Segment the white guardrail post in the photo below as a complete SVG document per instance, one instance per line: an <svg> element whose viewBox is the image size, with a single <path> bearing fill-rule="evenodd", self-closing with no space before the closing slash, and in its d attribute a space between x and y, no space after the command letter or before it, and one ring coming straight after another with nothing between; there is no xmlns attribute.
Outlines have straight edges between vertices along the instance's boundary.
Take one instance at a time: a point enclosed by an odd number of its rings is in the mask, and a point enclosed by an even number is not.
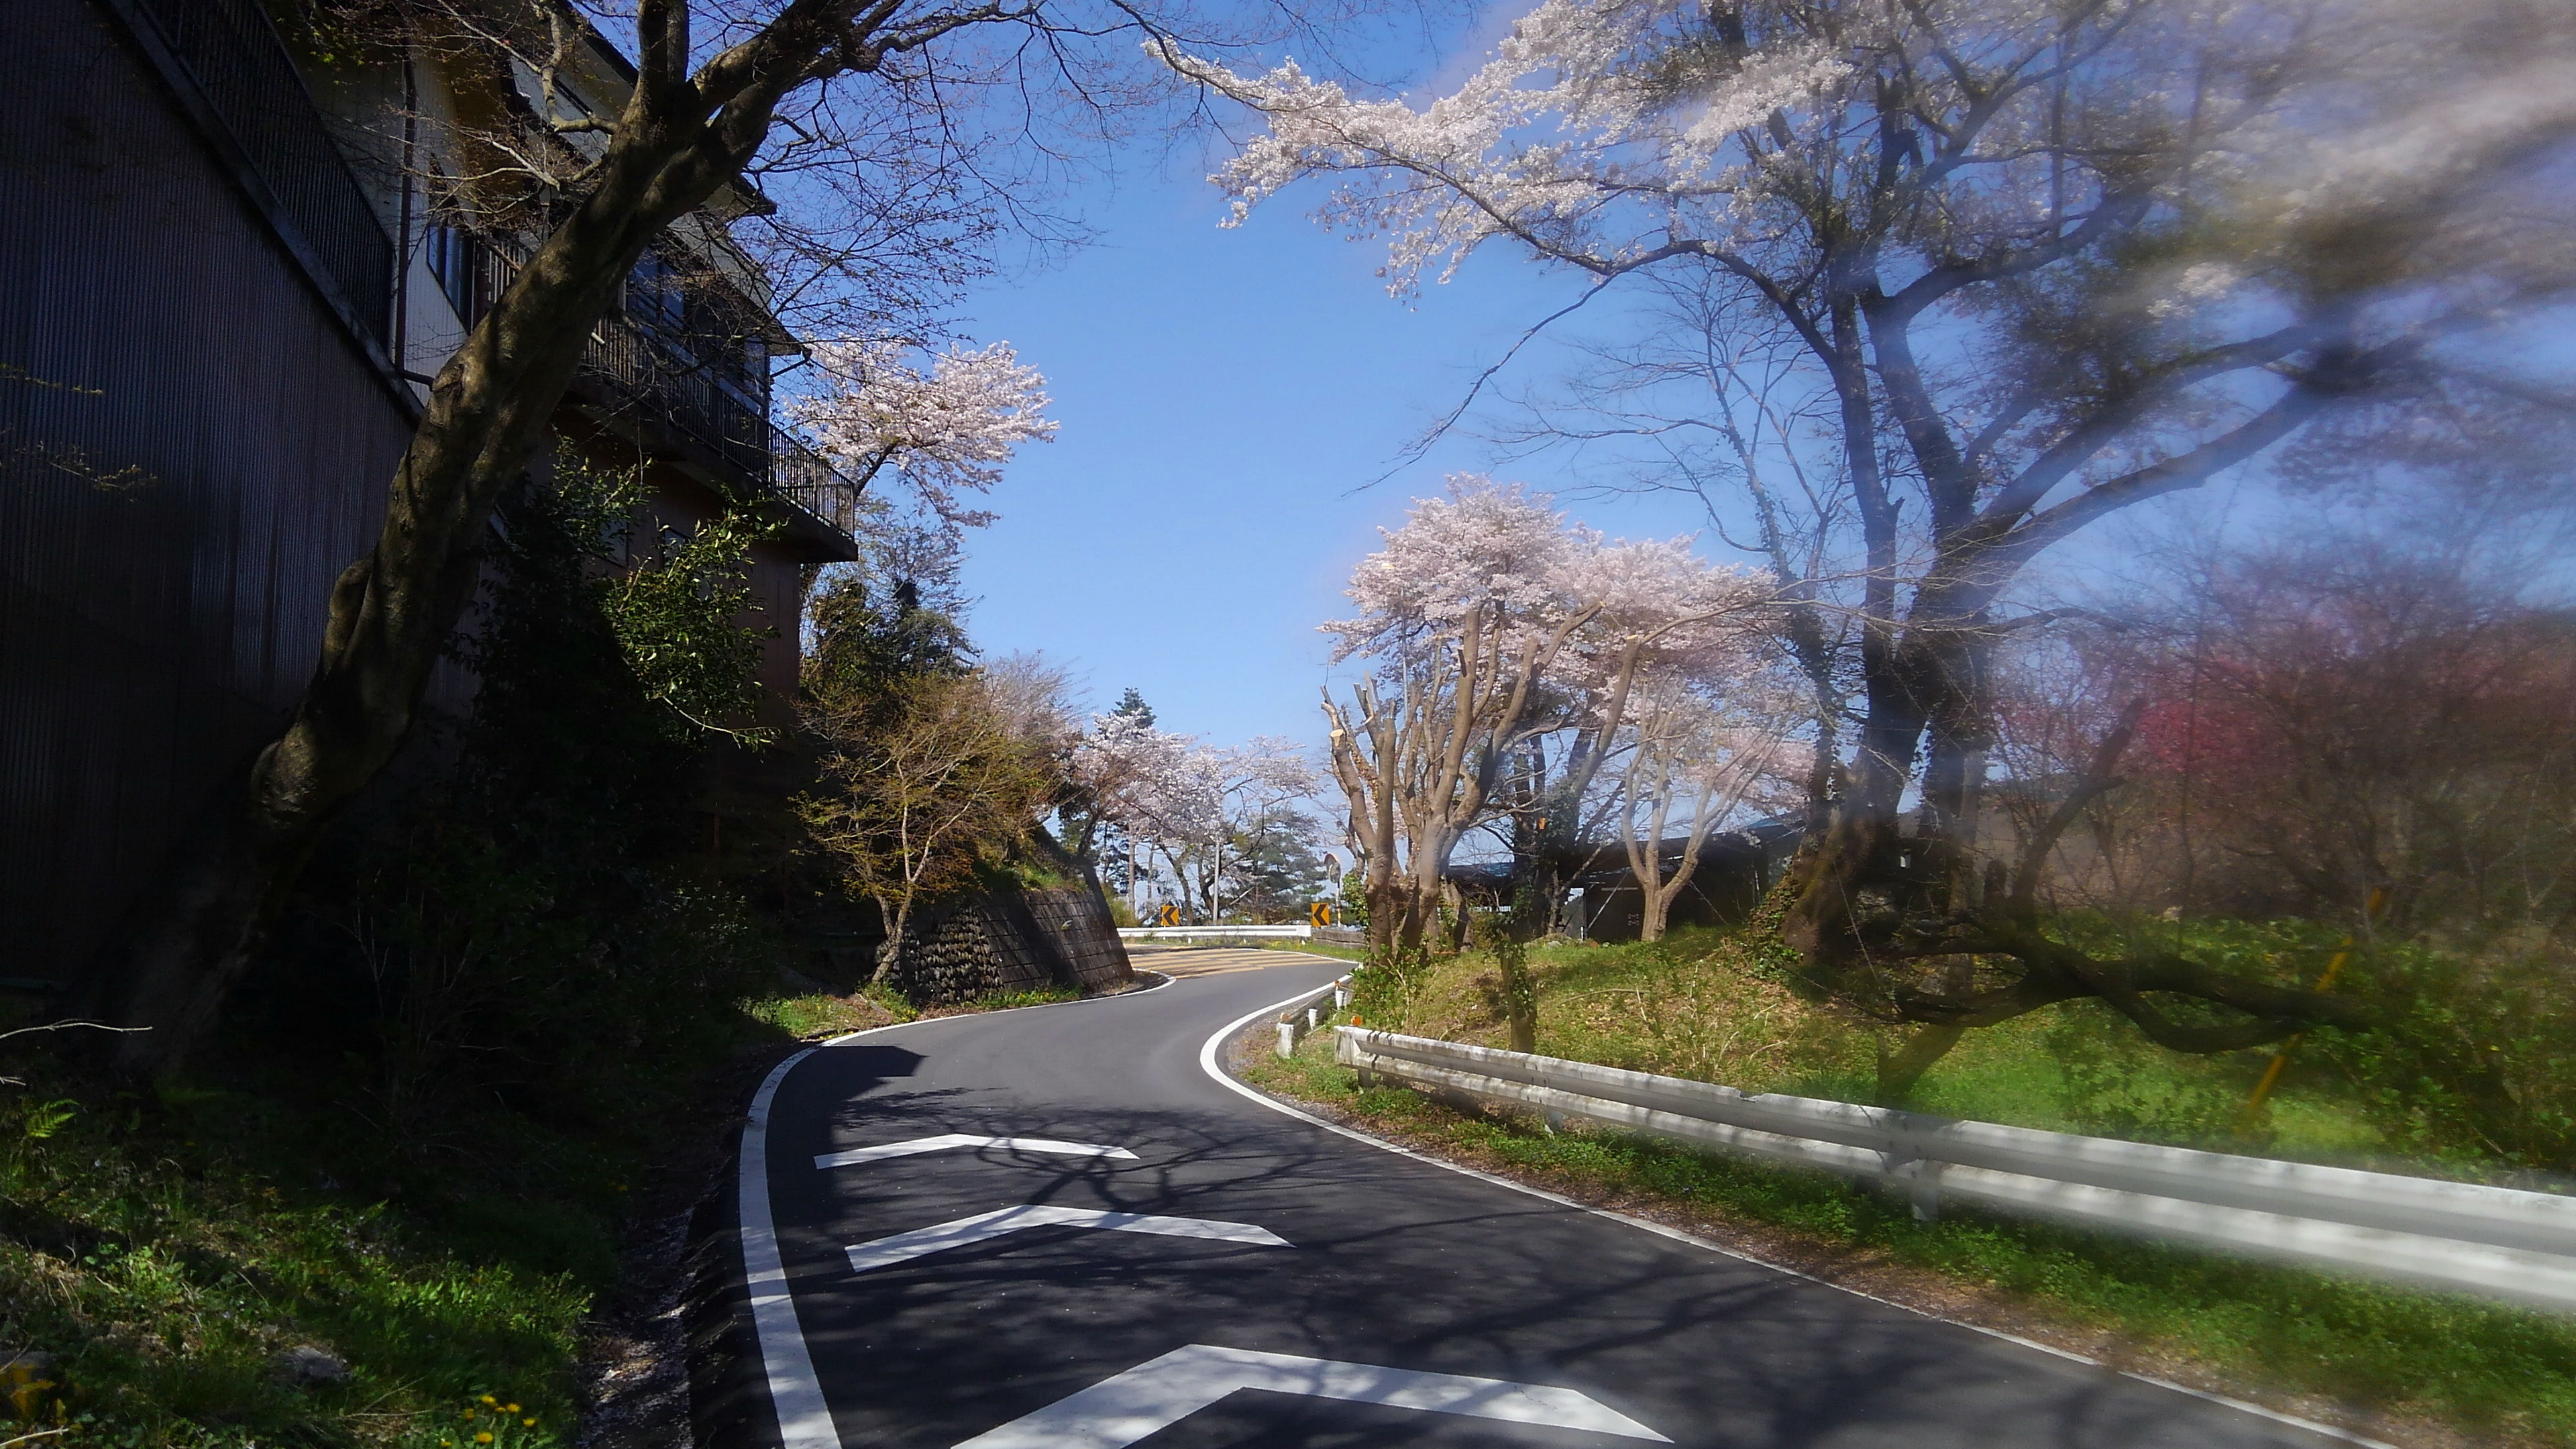
<svg viewBox="0 0 2576 1449"><path fill-rule="evenodd" d="M1336 1060L1372 1078L1387 1077L1537 1109L1553 1124L1569 1117L1882 1184L1911 1198L1919 1216L1931 1217L1945 1195L1989 1207L2317 1266L2366 1272L2563 1310L2576 1308L2576 1197L2064 1134L1776 1094L1748 1095L1724 1086L1343 1025L1336 1030Z"/></svg>
<svg viewBox="0 0 2576 1449"><path fill-rule="evenodd" d="M1348 1000L1351 978L1346 975L1289 1005L1277 1019L1276 1055L1285 1058L1292 1056L1299 1040L1320 1025L1320 1014L1323 1001L1329 998L1334 1002L1336 1012Z"/></svg>

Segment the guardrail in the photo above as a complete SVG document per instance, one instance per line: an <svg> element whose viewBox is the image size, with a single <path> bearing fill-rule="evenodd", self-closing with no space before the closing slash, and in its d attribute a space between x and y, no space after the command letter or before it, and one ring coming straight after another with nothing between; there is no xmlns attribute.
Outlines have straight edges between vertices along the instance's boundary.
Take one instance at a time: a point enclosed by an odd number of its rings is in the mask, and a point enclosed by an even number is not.
<svg viewBox="0 0 2576 1449"><path fill-rule="evenodd" d="M1299 1040L1319 1027L1324 1010L1323 1003L1329 999L1335 1014L1349 1005L1352 977L1346 974L1314 992L1289 1004L1277 1017L1276 1053L1283 1058L1293 1055Z"/></svg>
<svg viewBox="0 0 2576 1449"><path fill-rule="evenodd" d="M2559 1309L2576 1308L2576 1197L2063 1134L1777 1094L1749 1095L1719 1085L1346 1026L1336 1028L1336 1060L1361 1072L1538 1108L1553 1126L1573 1117L1874 1182L1911 1196L1918 1217L1932 1218L1944 1197L2091 1226L2114 1228L2282 1260L2389 1276Z"/></svg>
<svg viewBox="0 0 2576 1449"><path fill-rule="evenodd" d="M1287 925L1221 925L1119 928L1118 935L1123 940L1248 939L1314 939L1317 929L1310 924Z"/></svg>

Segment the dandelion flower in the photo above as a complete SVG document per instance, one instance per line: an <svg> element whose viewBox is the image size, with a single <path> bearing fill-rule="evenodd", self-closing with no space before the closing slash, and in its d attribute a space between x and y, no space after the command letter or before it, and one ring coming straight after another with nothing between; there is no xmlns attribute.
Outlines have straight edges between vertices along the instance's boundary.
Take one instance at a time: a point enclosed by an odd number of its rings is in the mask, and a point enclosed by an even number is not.
<svg viewBox="0 0 2576 1449"><path fill-rule="evenodd" d="M492 1433L488 1431L476 1433L475 1440L476 1444L489 1444L493 1442L494 1437Z"/></svg>
<svg viewBox="0 0 2576 1449"><path fill-rule="evenodd" d="M502 1406L502 1412L510 1414L518 1414L521 1410L521 1406L516 1403L512 1403Z"/></svg>
<svg viewBox="0 0 2576 1449"><path fill-rule="evenodd" d="M538 1420L534 1417L525 1417L521 1421L523 1427L534 1427Z"/></svg>
<svg viewBox="0 0 2576 1449"><path fill-rule="evenodd" d="M495 1405L497 1401L496 1397L489 1394L481 1396L479 1402L485 1405Z"/></svg>

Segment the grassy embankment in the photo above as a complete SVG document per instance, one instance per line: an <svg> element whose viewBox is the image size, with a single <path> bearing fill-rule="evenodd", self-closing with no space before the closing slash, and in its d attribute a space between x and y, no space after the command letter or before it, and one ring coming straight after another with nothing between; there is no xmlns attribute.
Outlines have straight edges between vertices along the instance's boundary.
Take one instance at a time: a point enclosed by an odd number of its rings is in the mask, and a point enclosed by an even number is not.
<svg viewBox="0 0 2576 1449"><path fill-rule="evenodd" d="M586 1102L473 1108L428 1141L393 1146L352 1081L281 1074L247 1052L216 1055L196 1079L148 1092L101 1086L45 1052L14 1053L4 1067L31 1085L0 1088L0 1362L29 1351L51 1356L0 1373L0 1446L100 1445L240 1449L269 1444L535 1449L572 1442L584 1341L624 1291L619 1249L629 1223L683 1213L719 1160L750 1084L794 1044L924 1015L899 997L877 993L760 998L697 1024L683 1048L635 1063ZM295 1384L279 1374L278 1355L308 1344L346 1362L344 1382ZM932 1013L1031 1005L1072 993L1013 993Z"/></svg>
<svg viewBox="0 0 2576 1449"><path fill-rule="evenodd" d="M1261 1057L1252 1080L1408 1142L1569 1193L1700 1226L1872 1291L2053 1340L2112 1362L2336 1419L2409 1443L2551 1445L2576 1442L2576 1322L2539 1313L1962 1210L1919 1224L1906 1203L1822 1175L1783 1170L1582 1126L1551 1135L1531 1116L1466 1114L1399 1086L1365 1090L1331 1060L1330 1032L1316 1032L1290 1062ZM2093 1008L2066 1007L1973 1035L1920 1085L1917 1110L2046 1128L2389 1166L2401 1160L2350 1089L2321 1071L2297 1072L2268 1118L2246 1134L2241 1109L2267 1054L2192 1060L2156 1050ZM1540 989L1541 1053L1765 1090L1867 1100L1878 1046L1869 1031L1807 1005L1764 977L1748 947L1731 937L1694 934L1650 946L1538 948L1531 954ZM1433 965L1398 1016L1367 1023L1447 1039L1503 1044L1492 963L1471 954Z"/></svg>

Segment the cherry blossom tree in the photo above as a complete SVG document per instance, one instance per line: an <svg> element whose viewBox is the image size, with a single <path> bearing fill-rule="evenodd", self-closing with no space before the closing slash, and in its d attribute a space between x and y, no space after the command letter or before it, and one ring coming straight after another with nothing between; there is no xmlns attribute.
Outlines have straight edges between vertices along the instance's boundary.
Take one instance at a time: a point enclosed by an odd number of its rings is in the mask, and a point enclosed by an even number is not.
<svg viewBox="0 0 2576 1449"><path fill-rule="evenodd" d="M1283 737L1259 736L1243 746L1206 751L1205 771L1214 782L1218 803L1217 828L1194 842L1175 864L1176 873L1186 869L1192 895L1212 922L1217 919L1227 897L1229 851L1239 854L1240 843L1266 837L1297 817L1299 803L1313 799L1323 782L1299 744Z"/></svg>
<svg viewBox="0 0 2576 1449"><path fill-rule="evenodd" d="M1076 746L1072 764L1074 782L1088 793L1094 813L1118 826L1130 849L1130 893L1139 892L1165 842L1183 842L1206 834L1216 813L1216 796L1192 761L1196 736L1155 729L1149 721L1133 715L1114 713L1093 716L1093 730Z"/></svg>
<svg viewBox="0 0 2576 1449"><path fill-rule="evenodd" d="M863 489L890 470L946 531L985 526L995 519L990 511L968 506L967 496L988 493L1019 445L1052 438L1057 424L1043 416L1049 401L1040 372L1021 363L1007 341L972 351L953 346L932 358L926 370L907 359L908 347L897 340L872 340L816 343L811 358L827 382L789 408L789 416Z"/></svg>
<svg viewBox="0 0 2576 1449"><path fill-rule="evenodd" d="M1358 565L1347 591L1360 613L1322 627L1337 638L1336 663L1362 657L1370 663L1345 705L1327 689L1324 700L1334 774L1349 803L1351 836L1363 859L1373 946L1418 950L1439 898L1441 875L1461 835L1486 814L1496 779L1523 738L1544 678L1590 613L1568 606L1558 585L1584 542L1543 499L1475 477L1453 477L1448 498L1417 500L1403 529L1384 532L1384 547Z"/></svg>
<svg viewBox="0 0 2576 1449"><path fill-rule="evenodd" d="M1465 833L1501 810L1549 812L1586 790L1642 670L1728 630L1741 630L1769 593L1763 576L1702 564L1679 541L1615 542L1553 510L1549 498L1462 474L1444 498L1416 500L1403 528L1384 532L1384 548L1360 562L1347 592L1360 612L1323 628L1337 637L1336 662L1367 661L1347 701L1324 695L1334 774L1349 805L1349 832L1363 859L1373 946L1405 952L1419 950L1437 909L1447 864ZM1535 781L1525 770L1539 737L1571 731L1577 738L1557 779ZM1513 1012L1515 1040L1535 1034L1526 1011Z"/></svg>
<svg viewBox="0 0 2576 1449"><path fill-rule="evenodd" d="M1312 178L1331 185L1322 220L1389 239L1384 276L1399 295L1497 242L1597 281L1680 275L1765 329L1816 397L1815 465L1851 522L1861 717L1847 786L1801 864L1785 932L1807 957L1806 985L1888 1021L1923 1023L1926 1046L2062 999L2094 995L2176 1050L2219 1051L2280 1038L2310 1021L2359 1022L2344 1002L2261 985L2175 956L2095 961L2044 935L2027 913L1990 902L1967 855L1993 727L1987 655L2016 618L2009 591L2034 558L2098 520L2199 486L2331 418L2362 436L2405 437L2426 402L2471 392L2495 405L2554 391L2498 357L2505 343L2576 299L2568 188L2553 181L2576 140L2576 16L2563 7L2245 0L1757 0L1701 6L1670 0L1545 0L1455 90L1421 104L1360 98L1289 63L1253 76L1162 46L1165 63L1257 112L1267 127L1217 173L1237 213ZM2160 992L2220 1009L2217 1024L2185 1024L2148 1000ZM1918 786L1923 807L1913 835L1900 810Z"/></svg>
<svg viewBox="0 0 2576 1449"><path fill-rule="evenodd" d="M1094 716L1094 730L1074 752L1073 772L1103 817L1117 823L1148 864L1157 855L1180 893L1211 920L1219 904L1228 842L1252 834L1316 792L1322 782L1298 745L1281 737L1259 737L1239 748L1202 744L1196 736L1158 730L1133 716L1114 713Z"/></svg>
<svg viewBox="0 0 2576 1449"><path fill-rule="evenodd" d="M1693 878L1710 833L1749 806L1778 808L1800 795L1814 746L1792 738L1803 712L1786 694L1748 671L1723 683L1751 682L1749 689L1711 688L1674 671L1656 676L1645 689L1633 726L1633 747L1617 785L1619 836L1641 896L1640 938L1651 942L1663 936L1672 902ZM1661 850L1673 825L1685 826L1683 851L1667 875Z"/></svg>
<svg viewBox="0 0 2576 1449"><path fill-rule="evenodd" d="M1550 755L1545 738L1534 739L1511 789L1516 873L1522 880L1519 928L1534 934L1552 926L1572 872L1591 857L1585 841L1586 802L1598 773L1617 751L1633 690L1644 682L1689 677L1725 693L1763 671L1758 657L1782 620L1777 580L1765 572L1709 564L1695 556L1687 538L1604 544L1581 557L1564 580L1571 597L1597 604L1597 611L1570 642L1554 684L1560 711L1559 747Z"/></svg>

